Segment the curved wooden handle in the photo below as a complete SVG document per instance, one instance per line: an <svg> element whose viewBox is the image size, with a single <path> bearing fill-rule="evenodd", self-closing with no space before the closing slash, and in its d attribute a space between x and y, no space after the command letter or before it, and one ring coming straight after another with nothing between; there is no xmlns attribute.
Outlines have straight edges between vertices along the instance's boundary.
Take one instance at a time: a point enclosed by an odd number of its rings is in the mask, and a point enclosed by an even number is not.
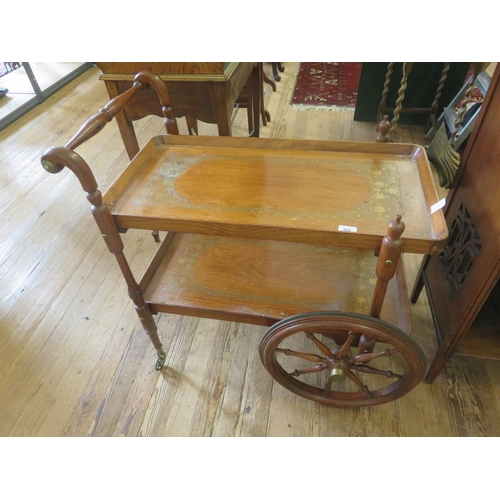
<svg viewBox="0 0 500 500"><path fill-rule="evenodd" d="M140 82L147 85L152 87L157 93L161 104L166 105L170 104L170 96L165 82L157 75L149 71L145 70L138 73L134 78L134 84Z"/></svg>
<svg viewBox="0 0 500 500"><path fill-rule="evenodd" d="M142 71L135 76L134 81L136 83L142 83L152 87L157 93L162 108L162 112L165 118L164 123L168 134L173 134L178 135L179 133L177 123L170 105L170 97L166 83L158 76L148 71Z"/></svg>
<svg viewBox="0 0 500 500"><path fill-rule="evenodd" d="M65 146L70 149L74 149L95 135L103 129L105 125L121 112L136 93L148 87L143 83L138 81L134 83L133 87L110 101L94 115L86 121L67 143Z"/></svg>
<svg viewBox="0 0 500 500"><path fill-rule="evenodd" d="M69 168L78 178L85 192L92 193L96 191L98 187L96 180L90 168L83 158L67 147L56 146L50 148L45 151L41 158L42 166L50 173L58 173L65 167Z"/></svg>
<svg viewBox="0 0 500 500"><path fill-rule="evenodd" d="M147 89L150 85L155 90L158 95L159 99L165 119L165 124L167 128L167 132L173 134L179 134L177 124L170 106L170 96L165 82L158 76L149 71L142 71L135 76L133 86L126 91L110 101L95 114L84 123L65 145L69 149L73 150L101 131L108 122L109 122L123 110L137 92Z"/></svg>
<svg viewBox="0 0 500 500"><path fill-rule="evenodd" d="M137 92L146 89L150 86L154 88L158 95L165 118L168 133L178 133L176 122L169 104L170 98L166 84L156 75L148 71L143 71L136 75L132 87L109 102L83 124L67 143L64 147L52 147L46 150L41 158L42 166L50 173L59 173L65 166L73 171L79 180L90 202L95 206L99 207L102 201L96 180L90 168L83 158L73 151L77 147L101 131L105 125L121 112Z"/></svg>

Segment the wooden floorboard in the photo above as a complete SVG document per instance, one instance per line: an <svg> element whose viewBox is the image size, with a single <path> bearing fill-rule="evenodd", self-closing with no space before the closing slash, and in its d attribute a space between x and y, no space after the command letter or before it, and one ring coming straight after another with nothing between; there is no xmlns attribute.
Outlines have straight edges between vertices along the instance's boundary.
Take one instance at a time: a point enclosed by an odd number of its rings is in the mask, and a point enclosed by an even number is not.
<svg viewBox="0 0 500 500"><path fill-rule="evenodd" d="M0 133L0 328L0 436L294 436L317 437L384 436L500 436L500 362L454 357L433 385L423 383L405 397L390 404L369 408L331 408L295 396L273 381L260 362L258 348L264 327L160 314L157 325L167 354L164 370L154 371L155 351L140 325L116 262L102 242L79 183L70 171L50 176L40 167L39 157L47 147L63 144L87 118L108 101L103 83L98 80L99 70L93 67ZM375 123L353 122L353 111L298 110L289 105L299 63L286 63L275 93L266 84L265 101L272 120L261 131L261 137L358 141L374 141ZM95 138L78 149L91 166L103 190L126 164L127 157L115 122L111 123ZM412 307L412 337L421 345L429 365L438 345L425 292ZM134 273L140 274L157 245L147 231L130 231L123 236L127 256ZM140 145L164 130L161 118L151 116L135 124ZM399 141L427 144L422 127L401 126ZM422 257L405 255L408 288L412 286ZM246 110L239 109L233 125L233 135L247 136ZM199 123L200 135L216 135L216 126ZM187 131L184 120L180 119L181 134ZM271 78L270 66L264 66Z"/></svg>

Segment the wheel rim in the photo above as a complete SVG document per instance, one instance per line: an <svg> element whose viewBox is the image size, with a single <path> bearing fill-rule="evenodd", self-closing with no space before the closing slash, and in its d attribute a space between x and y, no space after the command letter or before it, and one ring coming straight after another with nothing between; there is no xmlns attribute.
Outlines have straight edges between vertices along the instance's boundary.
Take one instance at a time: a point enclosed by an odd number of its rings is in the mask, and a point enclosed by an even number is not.
<svg viewBox="0 0 500 500"><path fill-rule="evenodd" d="M336 406L371 406L393 401L410 392L421 380L425 371L425 360L422 350L407 334L390 324L372 317L340 312L314 312L289 317L277 323L264 334L260 346L260 357L266 369L278 383L298 395L325 404ZM354 347L362 334L375 339L377 343L373 353L359 355ZM330 330L347 332L341 345L337 345L326 332Z"/></svg>

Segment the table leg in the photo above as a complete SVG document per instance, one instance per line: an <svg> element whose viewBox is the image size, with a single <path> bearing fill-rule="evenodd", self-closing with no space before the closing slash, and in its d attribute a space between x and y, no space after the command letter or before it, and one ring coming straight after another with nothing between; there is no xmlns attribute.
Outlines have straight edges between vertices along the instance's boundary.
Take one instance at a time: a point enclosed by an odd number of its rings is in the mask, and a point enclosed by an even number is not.
<svg viewBox="0 0 500 500"><path fill-rule="evenodd" d="M383 238L377 263L376 270L377 280L369 313L369 317L380 318L384 300L389 281L394 277L399 259L401 255L401 249L402 241L401 236L405 228L401 215L397 215L389 224L388 229L388 234ZM363 334L360 338L358 349L359 354L369 353L372 352L376 342L375 338Z"/></svg>
<svg viewBox="0 0 500 500"><path fill-rule="evenodd" d="M116 118L120 133L128 155L131 160L136 156L140 149L132 122L127 120L123 112L116 116Z"/></svg>
<svg viewBox="0 0 500 500"><path fill-rule="evenodd" d="M251 77L252 79L252 100L254 123L254 137L259 137L260 131L260 121L262 93L261 79L262 73L262 66L260 62L258 65L254 67Z"/></svg>
<svg viewBox="0 0 500 500"><path fill-rule="evenodd" d="M250 138L254 136L254 126L253 103L253 80L251 74L247 81L245 89L246 97L246 104L245 106L247 110L248 128Z"/></svg>
<svg viewBox="0 0 500 500"><path fill-rule="evenodd" d="M285 68L278 62L273 62L272 65L273 75L275 80L279 82L281 79L281 77L278 72L283 72Z"/></svg>
<svg viewBox="0 0 500 500"><path fill-rule="evenodd" d="M185 116L188 129L190 135L198 135L198 130L197 119L193 117L189 116Z"/></svg>
<svg viewBox="0 0 500 500"><path fill-rule="evenodd" d="M405 62L403 64L403 75L400 88L398 92L398 98L396 101L396 107L394 111L393 118L391 122L390 135L392 140L395 140L396 132L401 110L403 105L403 101L405 97L405 93L407 86L407 82L409 75L412 71L413 63Z"/></svg>
<svg viewBox="0 0 500 500"><path fill-rule="evenodd" d="M232 125L231 120L232 112L232 108L228 110L225 102L219 111L218 116L218 126L219 136L232 136Z"/></svg>
<svg viewBox="0 0 500 500"><path fill-rule="evenodd" d="M273 92L276 92L277 89L276 84L277 83L273 82L264 72L263 78L264 82L268 84L272 87Z"/></svg>

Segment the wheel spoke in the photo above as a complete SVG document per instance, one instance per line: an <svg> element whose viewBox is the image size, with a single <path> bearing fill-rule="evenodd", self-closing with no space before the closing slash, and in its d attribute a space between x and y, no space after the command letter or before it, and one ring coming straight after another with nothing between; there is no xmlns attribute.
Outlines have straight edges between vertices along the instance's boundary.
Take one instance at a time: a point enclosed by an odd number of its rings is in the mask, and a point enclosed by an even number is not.
<svg viewBox="0 0 500 500"><path fill-rule="evenodd" d="M306 353L295 351L288 349L277 348L276 351L284 354L288 356L295 356L312 362L316 362L317 363L326 361L326 358L323 357L312 353Z"/></svg>
<svg viewBox="0 0 500 500"><path fill-rule="evenodd" d="M356 335L351 331L348 331L348 336L346 340L340 349L340 353L339 351L340 356L346 356L354 340Z"/></svg>
<svg viewBox="0 0 500 500"><path fill-rule="evenodd" d="M312 340L316 346L320 349L320 351L328 357L334 356L333 355L330 349L323 343L318 339L317 339L313 333L309 331L305 331L305 333L308 339Z"/></svg>
<svg viewBox="0 0 500 500"><path fill-rule="evenodd" d="M347 377L357 385L364 391L362 392L366 392L371 396L373 395L366 385L364 385L361 381L354 373L351 372L347 374Z"/></svg>
<svg viewBox="0 0 500 500"><path fill-rule="evenodd" d="M407 334L391 324L369 316L333 311L323 311L298 314L277 322L265 332L260 344L259 355L266 369L279 384L299 396L324 404L341 407L353 407L372 406L393 401L403 396L413 389L423 378L425 367L425 357L420 347ZM359 337L363 334L369 335L379 347L370 353L358 353L356 347Z"/></svg>
<svg viewBox="0 0 500 500"><path fill-rule="evenodd" d="M381 351L374 353L359 354L350 359L350 363L365 363L370 361L374 359L386 356L391 356L400 352L396 349L386 349L388 350Z"/></svg>
<svg viewBox="0 0 500 500"><path fill-rule="evenodd" d="M395 378L402 379L404 375L397 374L389 370L385 371L375 368L364 365L360 365L352 364L350 369L355 369L361 372L366 373L385 376L388 378Z"/></svg>
<svg viewBox="0 0 500 500"><path fill-rule="evenodd" d="M311 373L320 372L326 369L328 364L324 363L320 363L316 365L302 370L297 370L297 369L292 372L288 374L291 375L295 377L305 374Z"/></svg>

